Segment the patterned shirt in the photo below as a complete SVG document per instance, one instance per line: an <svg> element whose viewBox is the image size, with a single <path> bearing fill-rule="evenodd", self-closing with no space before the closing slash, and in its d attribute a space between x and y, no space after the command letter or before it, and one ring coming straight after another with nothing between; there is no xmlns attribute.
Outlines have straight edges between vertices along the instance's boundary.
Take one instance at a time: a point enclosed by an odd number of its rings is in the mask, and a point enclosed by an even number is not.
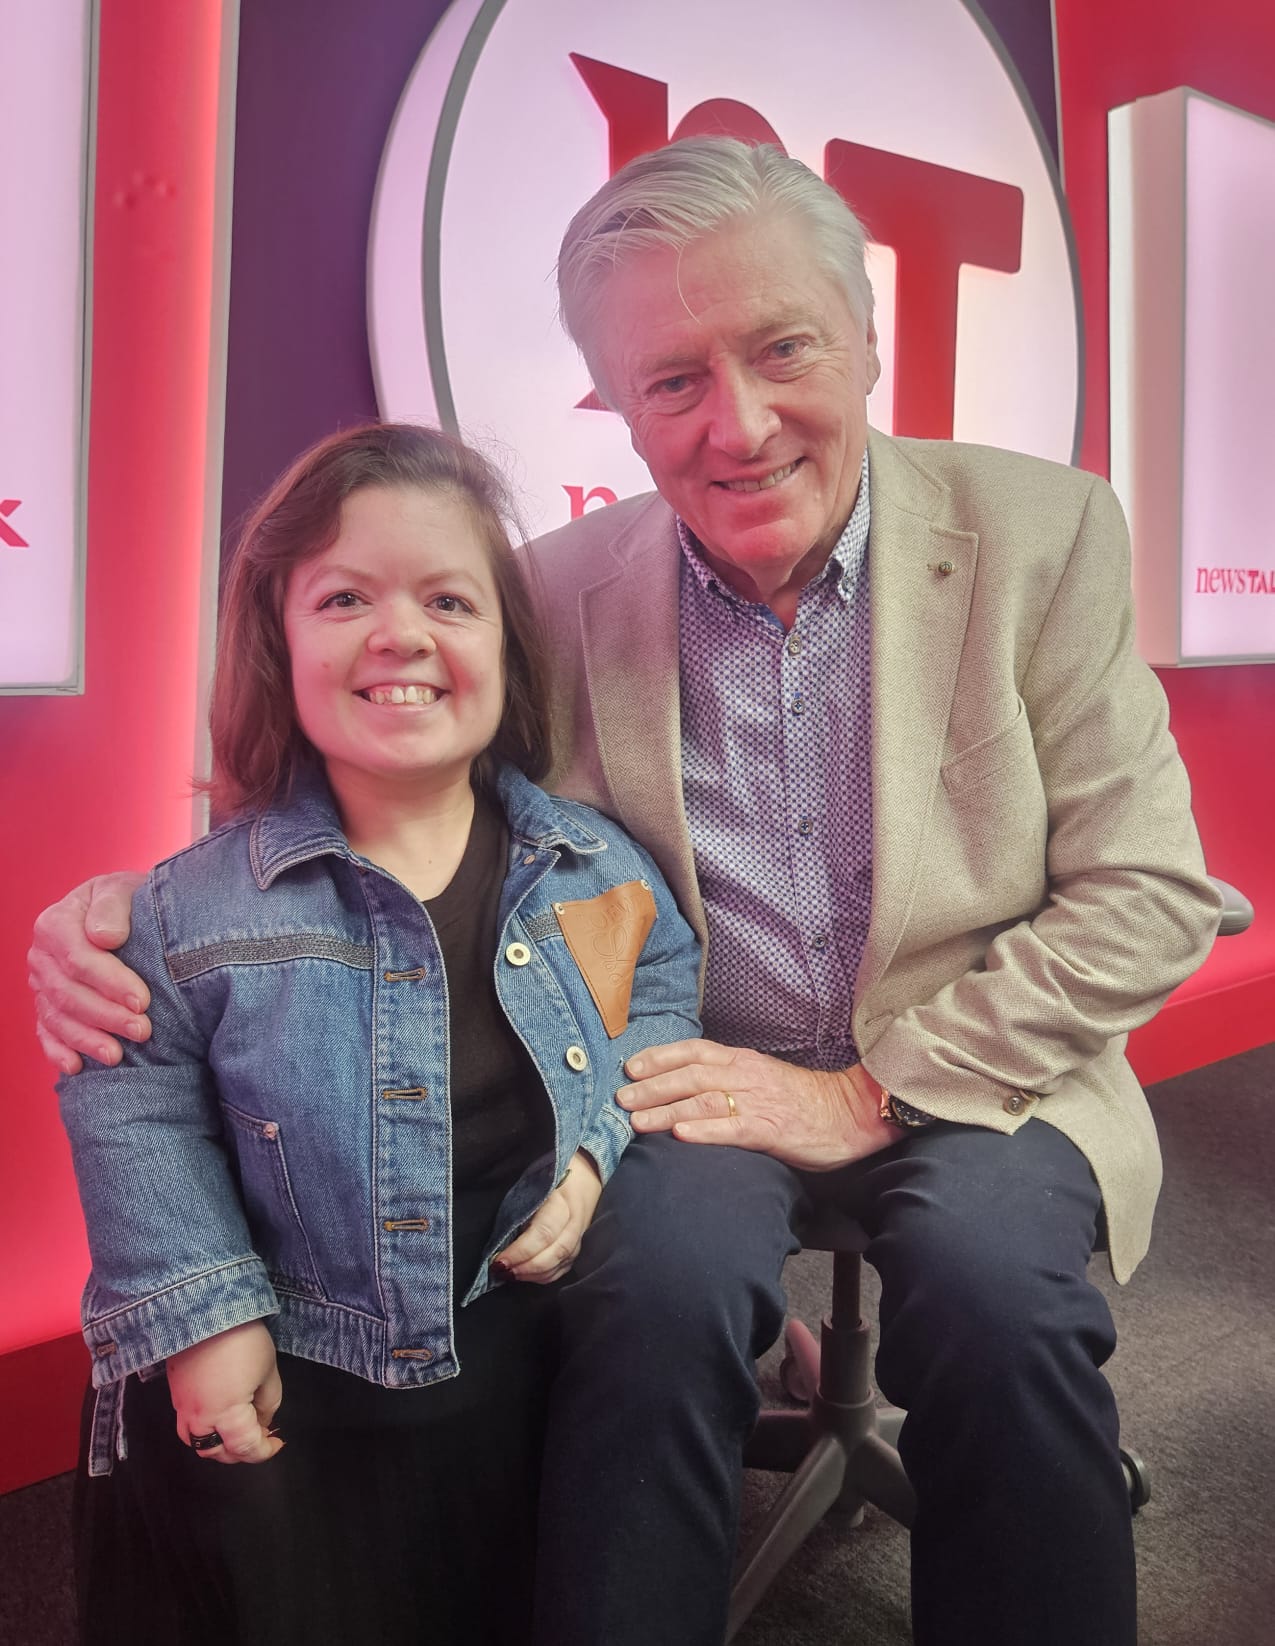
<svg viewBox="0 0 1275 1646"><path fill-rule="evenodd" d="M872 875L872 827L869 598L867 556L870 510L868 461L865 453L857 503L824 571L802 590L794 623L788 632L765 604L749 602L720 581L705 562L688 527L677 522L683 557L680 585L680 681L683 795L707 922L709 959L703 1013L705 1035L725 1043L754 1047L810 1068L843 1068L858 1060L850 1029L853 988L869 921Z"/></svg>

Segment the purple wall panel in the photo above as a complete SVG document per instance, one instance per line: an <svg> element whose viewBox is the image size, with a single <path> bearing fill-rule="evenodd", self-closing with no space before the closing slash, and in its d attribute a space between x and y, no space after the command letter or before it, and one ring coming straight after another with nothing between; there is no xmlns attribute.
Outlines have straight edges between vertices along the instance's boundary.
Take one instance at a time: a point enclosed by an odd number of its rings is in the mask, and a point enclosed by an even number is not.
<svg viewBox="0 0 1275 1646"><path fill-rule="evenodd" d="M381 151L403 85L447 0L242 0L239 62L223 506L223 524L230 540L240 515L305 444L336 428L377 414L365 321L365 267L370 211Z"/></svg>

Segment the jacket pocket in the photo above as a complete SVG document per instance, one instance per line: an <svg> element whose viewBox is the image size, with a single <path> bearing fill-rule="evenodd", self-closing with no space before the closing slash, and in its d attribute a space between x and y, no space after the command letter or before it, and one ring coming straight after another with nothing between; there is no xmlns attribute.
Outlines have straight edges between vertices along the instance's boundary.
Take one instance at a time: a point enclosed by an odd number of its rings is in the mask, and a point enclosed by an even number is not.
<svg viewBox="0 0 1275 1646"><path fill-rule="evenodd" d="M276 1289L315 1298L327 1298L294 1195L286 1162L280 1123L252 1116L223 1100L221 1108L231 1128L245 1211L254 1243Z"/></svg>
<svg viewBox="0 0 1275 1646"><path fill-rule="evenodd" d="M614 887L590 899L554 903L553 908L569 951L584 979L609 1037L615 1039L627 1028L634 973L639 956L656 919L656 907L652 891L645 881L633 880Z"/></svg>
<svg viewBox="0 0 1275 1646"><path fill-rule="evenodd" d="M1025 706L1019 699L1015 718L1001 730L959 752L943 765L941 774L944 785L953 799L958 799L1004 769L1027 760L1035 762L1034 739Z"/></svg>

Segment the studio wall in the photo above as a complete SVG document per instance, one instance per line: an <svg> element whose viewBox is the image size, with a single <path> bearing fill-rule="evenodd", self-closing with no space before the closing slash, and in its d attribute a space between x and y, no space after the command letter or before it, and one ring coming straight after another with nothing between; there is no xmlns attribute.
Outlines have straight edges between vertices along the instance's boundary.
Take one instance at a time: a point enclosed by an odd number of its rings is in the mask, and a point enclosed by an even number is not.
<svg viewBox="0 0 1275 1646"><path fill-rule="evenodd" d="M75 1456L77 1405L88 1362L76 1327L87 1252L67 1147L58 1120L52 1075L35 1042L24 955L38 910L93 872L153 862L191 839L207 493L219 489L220 424L209 452L209 361L217 308L214 298L217 110L221 90L222 4L156 7L147 0L102 0L96 161L85 683L83 696L0 698L0 761L5 874L0 881L0 1022L5 1053L0 1115L0 1491L71 1466Z"/></svg>

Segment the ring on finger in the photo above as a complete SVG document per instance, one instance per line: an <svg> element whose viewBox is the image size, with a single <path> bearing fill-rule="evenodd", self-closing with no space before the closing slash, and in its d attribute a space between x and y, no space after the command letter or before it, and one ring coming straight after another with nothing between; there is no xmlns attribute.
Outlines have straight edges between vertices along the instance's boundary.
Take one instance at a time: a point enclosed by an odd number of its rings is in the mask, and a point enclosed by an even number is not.
<svg viewBox="0 0 1275 1646"><path fill-rule="evenodd" d="M730 1118L737 1118L738 1114L738 1109L735 1097L728 1091L723 1094L725 1098L728 1110L728 1114Z"/></svg>
<svg viewBox="0 0 1275 1646"><path fill-rule="evenodd" d="M215 1429L205 1434L198 1434L191 1433L189 1437L189 1444L192 1450L199 1452L211 1450L223 1445L223 1439Z"/></svg>

